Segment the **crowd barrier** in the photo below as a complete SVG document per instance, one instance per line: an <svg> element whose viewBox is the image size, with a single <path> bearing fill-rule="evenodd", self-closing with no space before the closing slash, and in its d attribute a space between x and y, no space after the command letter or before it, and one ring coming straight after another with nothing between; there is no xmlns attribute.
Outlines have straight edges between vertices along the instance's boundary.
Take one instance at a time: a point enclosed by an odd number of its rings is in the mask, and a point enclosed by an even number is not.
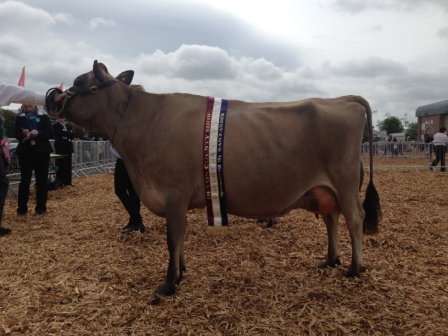
<svg viewBox="0 0 448 336"><path fill-rule="evenodd" d="M431 158L434 152L433 145L420 142L411 141L395 142L389 142L385 141L383 142L375 142L373 146L373 150L374 156L391 157L400 157L423 158ZM367 142L362 144L361 149L362 154L368 154L369 150L369 143Z"/></svg>
<svg viewBox="0 0 448 336"><path fill-rule="evenodd" d="M388 161L387 160L380 163L375 164L375 169L411 169L418 171L422 169L427 170L435 157L434 147L433 144L428 144L423 142L409 141L392 142L384 141L382 142L375 142L373 146L373 156L379 158L391 159L395 158L404 160L390 160L388 165L383 163ZM368 160L367 160L369 153L369 143L364 143L361 147L362 159L364 162L364 168L369 171ZM405 160L407 159L413 159L411 160Z"/></svg>

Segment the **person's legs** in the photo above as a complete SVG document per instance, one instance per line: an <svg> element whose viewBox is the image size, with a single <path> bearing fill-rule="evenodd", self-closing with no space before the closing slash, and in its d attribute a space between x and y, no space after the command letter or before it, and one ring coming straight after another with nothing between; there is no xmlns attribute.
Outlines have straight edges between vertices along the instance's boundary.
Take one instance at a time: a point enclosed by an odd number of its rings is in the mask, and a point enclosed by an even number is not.
<svg viewBox="0 0 448 336"><path fill-rule="evenodd" d="M72 161L71 154L68 154L62 158L58 159L55 160L55 163L58 168L56 174L58 180L64 185L71 185L72 183L72 174L71 169Z"/></svg>
<svg viewBox="0 0 448 336"><path fill-rule="evenodd" d="M39 214L43 214L46 210L46 205L48 194L48 176L50 157L50 153L41 153L37 155L37 158L34 163L34 167L36 182L36 202L35 211Z"/></svg>
<svg viewBox="0 0 448 336"><path fill-rule="evenodd" d="M142 223L142 218L140 212L140 200L135 191L133 187L124 163L122 159L117 158L114 175L114 179L115 193L120 200L127 211L130 217L128 225L123 228L124 232L129 232L140 229L141 232L144 232L144 227Z"/></svg>
<svg viewBox="0 0 448 336"><path fill-rule="evenodd" d="M430 166L431 167L436 167L438 164L440 160L439 152L438 148L441 146L434 146L435 159L432 162Z"/></svg>
<svg viewBox="0 0 448 336"><path fill-rule="evenodd" d="M28 153L18 157L19 162L21 179L19 184L18 195L18 205L17 212L19 215L23 215L27 213L28 209L27 205L29 198L31 181L33 169L33 161L37 155L33 153Z"/></svg>
<svg viewBox="0 0 448 336"><path fill-rule="evenodd" d="M2 160L0 160L0 235L7 234L11 232L11 230L1 225L2 221L3 211L6 197L7 197L9 185L9 182L4 165Z"/></svg>
<svg viewBox="0 0 448 336"><path fill-rule="evenodd" d="M63 184L66 185L72 185L72 154L68 154L65 158L64 156L64 177Z"/></svg>
<svg viewBox="0 0 448 336"><path fill-rule="evenodd" d="M446 146L437 146L440 147L440 155L441 167L441 171L444 172L446 171L445 160L445 158Z"/></svg>

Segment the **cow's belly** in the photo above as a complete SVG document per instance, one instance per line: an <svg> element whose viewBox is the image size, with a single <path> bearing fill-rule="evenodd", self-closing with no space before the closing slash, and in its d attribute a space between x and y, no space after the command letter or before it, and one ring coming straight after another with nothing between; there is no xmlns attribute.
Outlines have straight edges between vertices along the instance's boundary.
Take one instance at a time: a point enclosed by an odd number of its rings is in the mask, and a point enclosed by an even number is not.
<svg viewBox="0 0 448 336"><path fill-rule="evenodd" d="M141 188L139 196L141 201L150 211L156 215L161 217L165 217L165 203L160 194L155 189L143 188Z"/></svg>
<svg viewBox="0 0 448 336"><path fill-rule="evenodd" d="M230 197L227 208L229 213L240 216L250 218L266 218L279 217L287 214L294 209L301 208L311 212L326 215L336 212L340 212L340 208L335 194L329 187L323 186L317 186L301 192L302 193L283 193L283 194L267 192L259 194L244 195L240 194L237 200Z"/></svg>

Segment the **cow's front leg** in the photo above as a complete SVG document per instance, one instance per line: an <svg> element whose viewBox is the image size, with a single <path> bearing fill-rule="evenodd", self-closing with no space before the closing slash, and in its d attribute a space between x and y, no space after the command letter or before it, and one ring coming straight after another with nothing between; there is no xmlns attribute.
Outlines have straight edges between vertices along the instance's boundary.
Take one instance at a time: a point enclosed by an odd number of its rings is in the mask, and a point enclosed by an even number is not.
<svg viewBox="0 0 448 336"><path fill-rule="evenodd" d="M325 263L321 264L321 269L324 269L328 267L334 267L341 264L338 253L338 231L339 217L339 213L332 213L328 215L323 215L323 219L326 225L328 241L328 249Z"/></svg>
<svg viewBox="0 0 448 336"><path fill-rule="evenodd" d="M185 270L184 247L184 241L186 221L186 211L178 208L170 209L167 208L166 216L167 224L167 242L169 253L169 263L165 282L157 288L156 294L169 296L175 294L175 287L182 279L183 273Z"/></svg>

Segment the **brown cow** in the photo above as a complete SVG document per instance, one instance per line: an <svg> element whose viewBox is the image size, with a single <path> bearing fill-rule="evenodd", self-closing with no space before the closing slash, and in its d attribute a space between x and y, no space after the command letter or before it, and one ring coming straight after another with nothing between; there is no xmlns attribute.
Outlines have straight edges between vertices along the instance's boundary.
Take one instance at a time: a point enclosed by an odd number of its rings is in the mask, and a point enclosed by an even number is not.
<svg viewBox="0 0 448 336"><path fill-rule="evenodd" d="M360 96L346 96L333 99L308 99L292 102L250 103L229 99L226 126L224 159L226 163L224 170L227 210L229 214L256 219L282 216L299 207L324 216L328 234L328 252L324 266L333 266L338 263L338 221L340 212L344 215L351 236L352 260L347 276L359 276L363 269L362 233L377 233L380 216L379 198L373 183L373 142L370 143L370 180L363 206L359 199L358 190L360 178L360 147L366 115L372 140L372 118L369 103ZM130 176L143 204L156 215L166 217L169 261L165 282L159 286L156 294L172 295L185 270L184 243L186 213L190 209L204 207L206 203L203 170L203 135L205 114L208 97L188 94L155 94L129 89L133 71L124 72L116 79L109 74L105 66L95 61L91 71L76 78L73 85L67 92L70 96L61 113L80 126L97 132L108 138L124 159ZM307 141L311 132L315 141Z"/></svg>

